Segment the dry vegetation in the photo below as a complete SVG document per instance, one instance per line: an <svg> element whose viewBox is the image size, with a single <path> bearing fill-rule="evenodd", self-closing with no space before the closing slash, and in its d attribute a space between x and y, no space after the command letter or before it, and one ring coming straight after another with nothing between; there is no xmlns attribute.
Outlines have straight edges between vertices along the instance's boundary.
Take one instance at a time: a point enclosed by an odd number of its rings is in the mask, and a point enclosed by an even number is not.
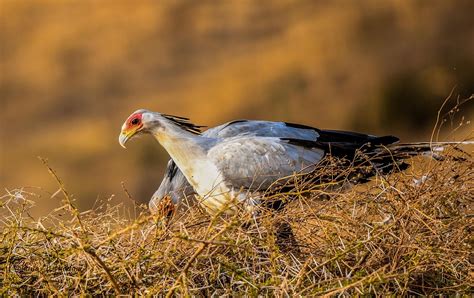
<svg viewBox="0 0 474 298"><path fill-rule="evenodd" d="M294 191L292 202L279 213L262 210L254 219L242 211L232 215L211 217L196 206L167 220L150 214L141 207L136 207L134 216L125 212L121 206L111 206L107 201L99 204L92 210L80 212L59 178L50 170L59 183L64 205L42 218L32 218L28 211L33 205L41 203L32 192L12 191L1 198L2 226L0 256L1 271L0 282L2 295L23 294L128 294L233 295L291 295L420 294L471 294L473 282L472 245L474 181L474 160L463 152L463 159L446 158L442 161L415 159L410 171L388 177L377 177L372 182L349 190L323 191L319 188L311 188L308 195L303 195L304 189ZM276 243L274 225L283 222L289 223L293 228L298 245L283 252ZM425 174L428 178L414 182Z"/></svg>

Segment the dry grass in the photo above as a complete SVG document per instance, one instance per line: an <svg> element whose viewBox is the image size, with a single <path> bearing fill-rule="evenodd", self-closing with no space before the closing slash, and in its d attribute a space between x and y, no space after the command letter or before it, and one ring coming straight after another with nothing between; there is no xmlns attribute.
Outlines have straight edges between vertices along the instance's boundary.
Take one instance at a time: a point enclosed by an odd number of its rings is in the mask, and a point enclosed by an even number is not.
<svg viewBox="0 0 474 298"><path fill-rule="evenodd" d="M474 173L473 159L467 155L465 160L424 161L413 160L412 170L386 178L378 177L371 183L347 190L332 191L323 195L321 190L315 189L303 197L301 188L295 191L293 200L282 212L274 213L263 210L254 218L243 212L232 215L211 217L197 207L177 214L170 220L162 220L137 206L137 217L125 216L121 206L111 206L104 202L91 211L79 212L74 206L74 202L58 178L64 198L63 205L44 218L32 218L28 211L36 202L35 195L23 191L12 191L1 198L2 226L0 257L2 295L55 294L59 295L98 294L229 295L339 295L371 294L384 295L429 294L468 294L472 292L473 278L472 268ZM299 246L282 253L275 243L274 225L286 221L292 226ZM413 179L424 175L430 178L415 185Z"/></svg>

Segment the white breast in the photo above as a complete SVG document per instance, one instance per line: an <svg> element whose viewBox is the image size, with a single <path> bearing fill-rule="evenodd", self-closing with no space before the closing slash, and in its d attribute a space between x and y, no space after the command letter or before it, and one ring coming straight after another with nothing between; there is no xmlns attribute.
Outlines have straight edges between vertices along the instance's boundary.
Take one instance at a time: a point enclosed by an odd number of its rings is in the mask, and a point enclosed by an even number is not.
<svg viewBox="0 0 474 298"><path fill-rule="evenodd" d="M216 165L210 161L205 155L198 158L194 157L184 162L182 161L183 155L179 158L173 157L176 163L183 173L188 181L199 195L201 197L200 201L210 212L217 212L230 205L233 204L234 197L229 188L224 184L223 177Z"/></svg>

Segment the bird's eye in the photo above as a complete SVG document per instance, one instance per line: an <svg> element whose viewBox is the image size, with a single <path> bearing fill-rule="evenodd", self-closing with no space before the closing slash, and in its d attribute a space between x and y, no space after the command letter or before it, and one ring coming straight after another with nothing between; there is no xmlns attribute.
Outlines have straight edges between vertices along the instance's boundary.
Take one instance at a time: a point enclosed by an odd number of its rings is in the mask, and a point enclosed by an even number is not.
<svg viewBox="0 0 474 298"><path fill-rule="evenodd" d="M133 125L138 125L140 121L138 118L134 118L136 119L133 119L130 123Z"/></svg>

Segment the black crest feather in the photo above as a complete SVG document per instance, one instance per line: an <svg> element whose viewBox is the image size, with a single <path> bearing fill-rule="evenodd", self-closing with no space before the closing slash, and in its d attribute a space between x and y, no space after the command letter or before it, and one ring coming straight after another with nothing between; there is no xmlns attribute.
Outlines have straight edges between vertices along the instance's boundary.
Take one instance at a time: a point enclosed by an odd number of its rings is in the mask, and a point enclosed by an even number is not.
<svg viewBox="0 0 474 298"><path fill-rule="evenodd" d="M189 118L182 117L165 114L162 114L162 116L169 120L176 125L185 130L192 133L197 134L201 134L201 128L205 127L207 126L199 126L194 124L189 121Z"/></svg>

